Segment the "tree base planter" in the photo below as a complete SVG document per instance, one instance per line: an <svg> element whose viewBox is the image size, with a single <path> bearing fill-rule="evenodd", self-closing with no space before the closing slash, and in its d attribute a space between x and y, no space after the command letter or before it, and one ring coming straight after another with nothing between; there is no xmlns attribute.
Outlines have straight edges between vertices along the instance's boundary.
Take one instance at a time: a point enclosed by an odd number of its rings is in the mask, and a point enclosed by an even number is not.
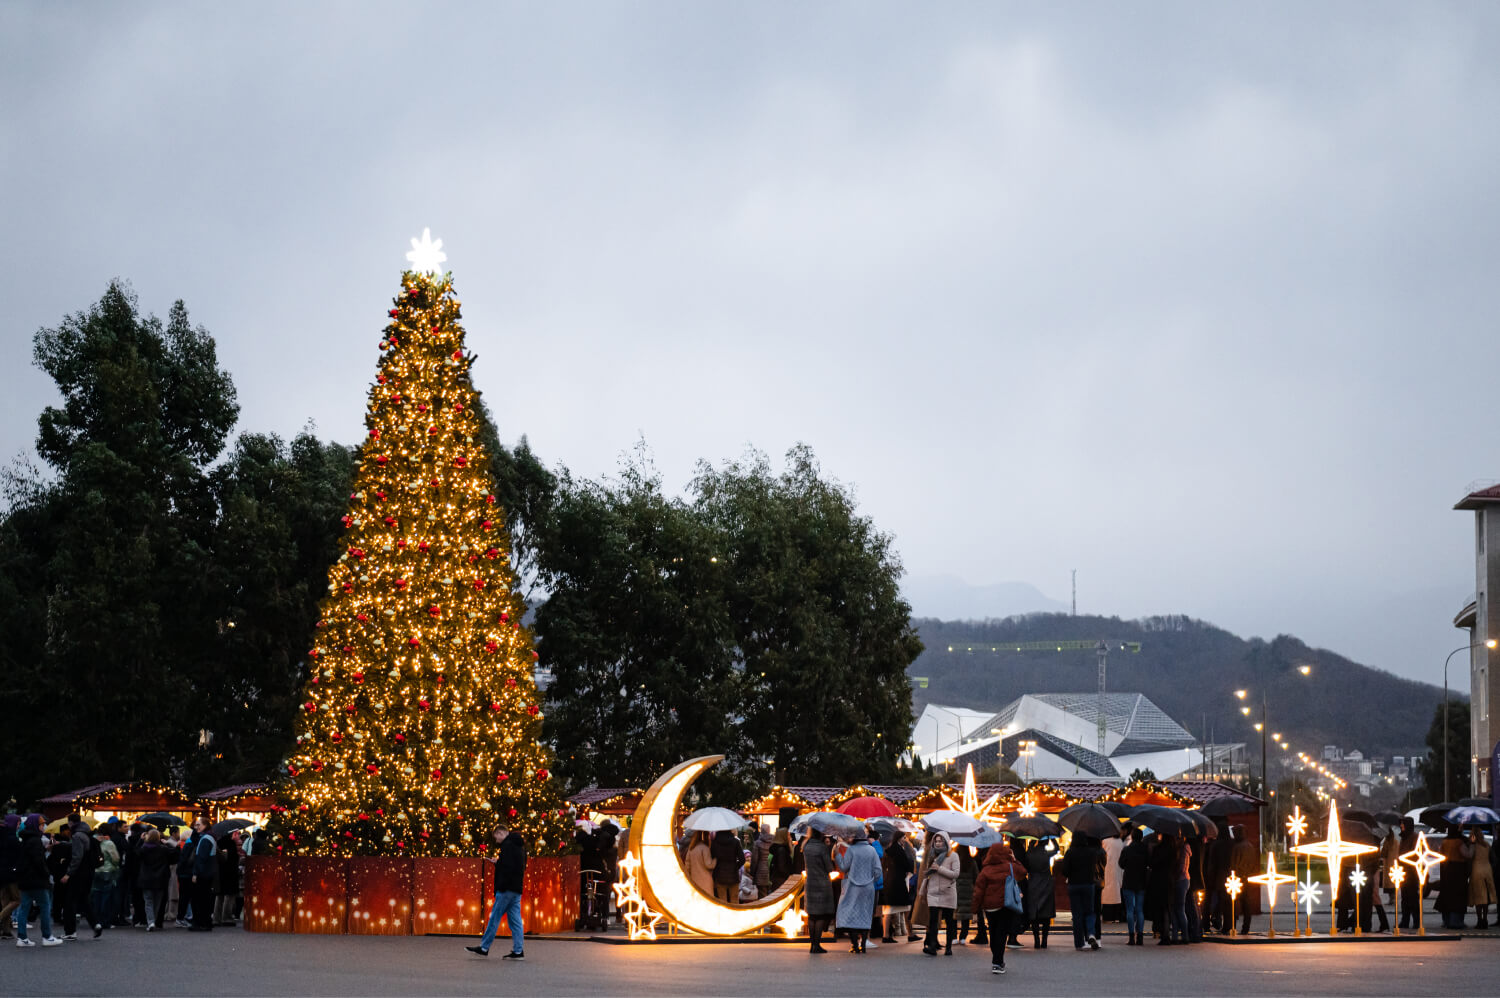
<svg viewBox="0 0 1500 998"><path fill-rule="evenodd" d="M252 856L246 859L244 886L244 927L249 931L324 934L411 935L439 934L476 935L482 931L493 901L493 868L476 857L449 858L313 857ZM528 858L521 912L527 935L572 931L579 914L579 856Z"/></svg>

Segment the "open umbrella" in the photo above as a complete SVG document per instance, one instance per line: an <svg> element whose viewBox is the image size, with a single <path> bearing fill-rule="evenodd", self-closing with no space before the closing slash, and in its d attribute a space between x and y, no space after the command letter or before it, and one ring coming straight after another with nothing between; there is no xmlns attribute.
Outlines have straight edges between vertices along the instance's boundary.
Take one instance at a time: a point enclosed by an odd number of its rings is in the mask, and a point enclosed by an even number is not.
<svg viewBox="0 0 1500 998"><path fill-rule="evenodd" d="M136 820L143 823L151 824L163 829L174 826L181 827L190 824L178 816L162 812L153 812L142 816Z"/></svg>
<svg viewBox="0 0 1500 998"><path fill-rule="evenodd" d="M64 817L48 823L44 826L44 830L49 834L55 835L68 825L68 819Z"/></svg>
<svg viewBox="0 0 1500 998"><path fill-rule="evenodd" d="M1341 811L1339 816L1341 822L1348 821L1357 821L1369 826L1377 825L1377 820L1373 814L1366 810L1351 807Z"/></svg>
<svg viewBox="0 0 1500 998"><path fill-rule="evenodd" d="M1097 801L1098 805L1108 810L1119 818L1126 818L1130 817L1133 808L1122 801Z"/></svg>
<svg viewBox="0 0 1500 998"><path fill-rule="evenodd" d="M216 823L209 828L209 834L216 840L234 830L241 829L255 825L253 821L242 818L230 818Z"/></svg>
<svg viewBox="0 0 1500 998"><path fill-rule="evenodd" d="M1256 809L1254 805L1233 797L1220 797L1210 801L1200 809L1205 814L1211 817L1225 817L1255 812Z"/></svg>
<svg viewBox="0 0 1500 998"><path fill-rule="evenodd" d="M899 815L899 810L889 801L882 797L874 796L867 796L854 798L845 802L836 810L840 813L862 819L867 819L877 817L893 817Z"/></svg>
<svg viewBox="0 0 1500 998"><path fill-rule="evenodd" d="M1182 813L1197 825L1203 837L1208 838L1217 838L1219 833L1218 827L1211 817L1205 814L1201 810L1185 809Z"/></svg>
<svg viewBox="0 0 1500 998"><path fill-rule="evenodd" d="M837 812L815 811L801 815L794 820L790 828L792 834L799 834L803 828L814 828L822 833L844 837L865 833L864 824L858 818Z"/></svg>
<svg viewBox="0 0 1500 998"><path fill-rule="evenodd" d="M1148 827L1157 832L1184 836L1190 838L1199 837L1202 833L1197 823L1183 809L1162 807L1158 805L1141 805L1134 809L1131 817L1134 822Z"/></svg>
<svg viewBox="0 0 1500 998"><path fill-rule="evenodd" d="M1340 831L1342 839L1364 845L1379 846L1381 839L1379 832L1370 824L1352 819L1345 820L1341 817Z"/></svg>
<svg viewBox="0 0 1500 998"><path fill-rule="evenodd" d="M705 832L732 831L740 828L749 823L745 819L734 811L721 807L705 807L693 812L684 820L683 828L688 831L701 831Z"/></svg>
<svg viewBox="0 0 1500 998"><path fill-rule="evenodd" d="M1042 815L1023 817L1013 815L1008 817L1003 829L1007 833L1018 836L1040 838L1062 836L1063 827L1053 820Z"/></svg>
<svg viewBox="0 0 1500 998"><path fill-rule="evenodd" d="M1447 813L1460 806L1453 802L1444 802L1432 805L1421 810L1417 819L1421 823L1439 831L1446 831L1448 826Z"/></svg>
<svg viewBox="0 0 1500 998"><path fill-rule="evenodd" d="M1389 810L1376 812L1375 817L1377 824L1391 826L1398 826L1403 817L1400 813Z"/></svg>
<svg viewBox="0 0 1500 998"><path fill-rule="evenodd" d="M982 829L972 835L951 835L951 842L955 845L964 845L976 850L985 849L1001 841L1003 836L986 824Z"/></svg>
<svg viewBox="0 0 1500 998"><path fill-rule="evenodd" d="M932 811L921 818L921 823L931 831L942 832L949 835L975 835L986 827L984 823L966 813L960 811L944 809Z"/></svg>
<svg viewBox="0 0 1500 998"><path fill-rule="evenodd" d="M1079 803L1064 809L1058 814L1057 821L1061 826L1070 830L1077 834L1087 835L1102 839L1120 836L1120 823L1118 817L1109 810L1095 803Z"/></svg>
<svg viewBox="0 0 1500 998"><path fill-rule="evenodd" d="M1500 814L1490 807L1484 806L1460 806L1448 811L1445 817L1449 825L1491 825L1500 824Z"/></svg>
<svg viewBox="0 0 1500 998"><path fill-rule="evenodd" d="M1494 801L1488 797L1465 797L1456 802L1458 806L1472 806L1494 808Z"/></svg>
<svg viewBox="0 0 1500 998"><path fill-rule="evenodd" d="M898 831L908 834L913 834L921 831L921 825L904 817L879 817L867 821L866 825L871 831L882 835L887 832Z"/></svg>

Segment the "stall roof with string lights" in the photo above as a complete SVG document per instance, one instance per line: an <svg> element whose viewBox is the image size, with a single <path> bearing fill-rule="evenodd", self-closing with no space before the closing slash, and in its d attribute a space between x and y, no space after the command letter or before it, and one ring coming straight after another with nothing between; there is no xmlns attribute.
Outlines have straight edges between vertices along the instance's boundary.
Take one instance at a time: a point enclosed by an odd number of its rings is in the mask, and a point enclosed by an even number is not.
<svg viewBox="0 0 1500 998"><path fill-rule="evenodd" d="M197 798L177 788L148 781L102 783L50 796L38 801L40 811L49 822L76 811L92 825L114 815L128 821L143 814L159 811L183 817L186 822L203 810L203 806Z"/></svg>

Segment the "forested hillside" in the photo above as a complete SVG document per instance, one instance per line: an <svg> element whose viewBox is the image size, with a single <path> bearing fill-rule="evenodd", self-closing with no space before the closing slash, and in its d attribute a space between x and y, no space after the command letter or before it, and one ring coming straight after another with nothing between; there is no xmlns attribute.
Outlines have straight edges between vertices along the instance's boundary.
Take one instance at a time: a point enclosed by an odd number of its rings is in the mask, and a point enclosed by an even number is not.
<svg viewBox="0 0 1500 998"><path fill-rule="evenodd" d="M1421 752L1442 688L1415 682L1350 661L1330 651L1310 648L1292 636L1246 640L1205 622L1183 617L1160 617L1138 620L1057 614L1036 614L1002 620L946 622L925 617L915 622L926 649L907 671L911 677L927 677L927 687L914 686L917 711L927 703L996 708L1025 693L1091 691L1097 688L1096 657L1092 651L1020 652L1004 650L1004 642L1105 639L1142 642L1140 653L1114 651L1109 658L1108 687L1115 692L1142 692L1197 736L1206 725L1219 742L1257 740L1250 722L1258 719L1260 689L1268 690L1270 727L1291 740L1295 749L1314 752L1327 743L1380 755ZM1250 689L1256 717L1242 717L1234 690ZM948 648L970 642L992 642L997 651ZM1298 670L1301 665L1312 666L1306 677Z"/></svg>

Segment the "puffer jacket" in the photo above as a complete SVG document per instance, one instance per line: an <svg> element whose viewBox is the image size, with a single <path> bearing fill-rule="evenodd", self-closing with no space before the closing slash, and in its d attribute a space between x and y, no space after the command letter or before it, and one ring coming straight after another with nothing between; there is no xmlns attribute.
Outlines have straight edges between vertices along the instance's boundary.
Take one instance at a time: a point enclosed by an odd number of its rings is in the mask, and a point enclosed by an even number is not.
<svg viewBox="0 0 1500 998"><path fill-rule="evenodd" d="M959 869L958 857L950 847L939 856L935 856L929 867L925 884L925 894L929 908L940 908L955 909L957 902L957 881Z"/></svg>
<svg viewBox="0 0 1500 998"><path fill-rule="evenodd" d="M1012 877L1017 878L1017 887L1024 893L1025 869L1016 861L1010 846L1004 842L990 847L976 879L974 889L974 908L979 911L997 910L1004 907L1007 880Z"/></svg>

